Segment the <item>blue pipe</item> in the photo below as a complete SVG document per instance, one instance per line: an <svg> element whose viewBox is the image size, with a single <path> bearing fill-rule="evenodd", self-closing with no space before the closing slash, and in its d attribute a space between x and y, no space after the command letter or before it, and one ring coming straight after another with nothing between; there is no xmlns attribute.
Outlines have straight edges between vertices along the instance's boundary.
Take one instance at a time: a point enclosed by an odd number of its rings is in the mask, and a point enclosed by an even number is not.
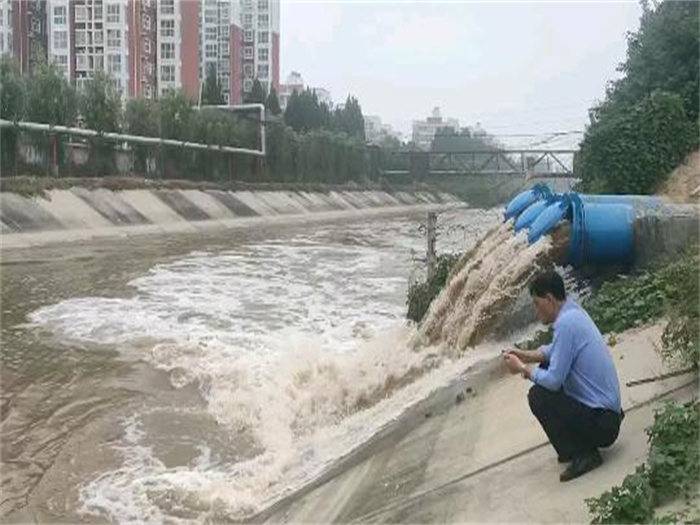
<svg viewBox="0 0 700 525"><path fill-rule="evenodd" d="M548 200L537 200L523 211L517 218L514 225L514 230L516 233L525 228L528 228L552 201Z"/></svg>
<svg viewBox="0 0 700 525"><path fill-rule="evenodd" d="M632 264L634 255L633 222L636 216L652 213L657 213L669 205L662 199L654 196L614 195L553 194L548 188L542 189L542 185L538 185L513 198L506 208L505 219L515 217L514 231L528 230L528 242L532 244L551 231L563 220L568 220L572 223L570 242L567 262L577 267L587 264Z"/></svg>
<svg viewBox="0 0 700 525"><path fill-rule="evenodd" d="M532 204L542 198L549 198L552 194L551 190L544 184L540 183L535 185L529 190L522 192L512 199L507 206L504 213L504 220L508 220L511 218L516 217Z"/></svg>
<svg viewBox="0 0 700 525"><path fill-rule="evenodd" d="M619 264L628 265L632 264L634 256L634 244L633 223L635 215L633 206L628 203L602 203L584 200L582 196L571 195L572 224L568 262L575 267L579 267L585 264Z"/></svg>

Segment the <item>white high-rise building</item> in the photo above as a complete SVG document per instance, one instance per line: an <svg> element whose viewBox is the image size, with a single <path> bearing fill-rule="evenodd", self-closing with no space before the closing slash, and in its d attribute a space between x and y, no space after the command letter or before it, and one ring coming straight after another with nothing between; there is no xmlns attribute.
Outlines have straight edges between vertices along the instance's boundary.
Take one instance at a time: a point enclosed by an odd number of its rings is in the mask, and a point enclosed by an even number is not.
<svg viewBox="0 0 700 525"><path fill-rule="evenodd" d="M0 0L0 55L8 53L11 54L13 50L12 14L12 0Z"/></svg>
<svg viewBox="0 0 700 525"><path fill-rule="evenodd" d="M443 128L452 128L455 132L459 132L459 123L457 119L451 118L443 118L439 107L435 107L432 111L430 116L425 121L417 120L413 121L412 132L412 139L415 145L420 148L426 150L430 149L433 140L437 131Z"/></svg>
<svg viewBox="0 0 700 525"><path fill-rule="evenodd" d="M180 48L182 39L181 30L181 23L180 2L176 0L161 0L158 5L157 52L157 84L160 95L170 89L176 89L181 87L181 71Z"/></svg>
<svg viewBox="0 0 700 525"><path fill-rule="evenodd" d="M244 95L250 92L255 79L259 80L267 93L272 85L279 94L280 88L280 76L279 72L280 60L280 0L241 0L242 4L241 20L243 32L243 50L242 54L243 74L243 83L242 87Z"/></svg>
<svg viewBox="0 0 700 525"><path fill-rule="evenodd" d="M204 0L201 5L200 16L200 82L205 82L210 72L214 73L221 87L224 100L227 105L231 99L231 72L232 68L231 53L231 25L235 22L231 19L239 12L235 9L239 2L228 0Z"/></svg>
<svg viewBox="0 0 700 525"><path fill-rule="evenodd" d="M49 5L47 12L48 42L48 59L56 64L67 78L71 78L71 70L70 65L72 32L69 24L70 6L68 0L52 0Z"/></svg>
<svg viewBox="0 0 700 525"><path fill-rule="evenodd" d="M50 39L52 43L50 51L52 58L58 62L64 60L63 46L65 42L62 36L65 32L62 15L64 6L69 8L65 10L73 20L72 32L66 36L68 49L72 49L75 59L71 75L79 89L83 87L87 81L93 77L96 71L103 70L109 74L124 97L128 96L129 73L128 60L128 43L127 0L74 0L68 3L61 0L50 2L51 17ZM151 22L144 19L144 23Z"/></svg>

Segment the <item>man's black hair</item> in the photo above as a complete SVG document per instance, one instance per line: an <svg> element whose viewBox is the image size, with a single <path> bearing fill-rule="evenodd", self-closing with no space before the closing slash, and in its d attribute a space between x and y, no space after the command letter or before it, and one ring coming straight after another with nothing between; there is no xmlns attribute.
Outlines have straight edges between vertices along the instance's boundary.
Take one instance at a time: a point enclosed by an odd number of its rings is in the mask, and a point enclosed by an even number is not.
<svg viewBox="0 0 700 525"><path fill-rule="evenodd" d="M539 273L533 278L529 285L529 291L531 296L543 298L550 292L556 300L563 301L566 299L566 292L564 282L561 276L555 270L547 270Z"/></svg>

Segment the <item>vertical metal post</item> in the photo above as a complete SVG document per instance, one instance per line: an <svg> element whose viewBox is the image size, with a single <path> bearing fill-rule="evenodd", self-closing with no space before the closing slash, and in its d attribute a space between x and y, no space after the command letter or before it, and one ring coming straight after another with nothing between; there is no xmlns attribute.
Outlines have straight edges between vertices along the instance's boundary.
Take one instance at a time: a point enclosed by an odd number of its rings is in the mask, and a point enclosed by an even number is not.
<svg viewBox="0 0 700 525"><path fill-rule="evenodd" d="M436 254L436 237L437 215L435 212L429 212L427 219L427 277L429 281L435 273L437 259Z"/></svg>
<svg viewBox="0 0 700 525"><path fill-rule="evenodd" d="M51 163L50 172L51 176L58 177L58 163L57 142L57 138L55 134L51 136Z"/></svg>

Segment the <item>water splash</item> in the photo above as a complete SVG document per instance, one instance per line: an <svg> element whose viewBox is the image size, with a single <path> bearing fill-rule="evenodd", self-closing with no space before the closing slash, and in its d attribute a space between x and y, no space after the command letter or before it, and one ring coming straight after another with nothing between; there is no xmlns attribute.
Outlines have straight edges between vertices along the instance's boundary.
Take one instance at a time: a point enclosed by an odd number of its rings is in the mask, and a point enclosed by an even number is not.
<svg viewBox="0 0 700 525"><path fill-rule="evenodd" d="M554 246L548 236L530 246L525 231L514 235L512 221L508 221L489 233L478 245L463 256L452 273L445 288L431 305L414 340L414 344L433 344L440 341L456 351L474 346L485 337L498 319L518 297L524 285L543 263L551 263L550 255Z"/></svg>

